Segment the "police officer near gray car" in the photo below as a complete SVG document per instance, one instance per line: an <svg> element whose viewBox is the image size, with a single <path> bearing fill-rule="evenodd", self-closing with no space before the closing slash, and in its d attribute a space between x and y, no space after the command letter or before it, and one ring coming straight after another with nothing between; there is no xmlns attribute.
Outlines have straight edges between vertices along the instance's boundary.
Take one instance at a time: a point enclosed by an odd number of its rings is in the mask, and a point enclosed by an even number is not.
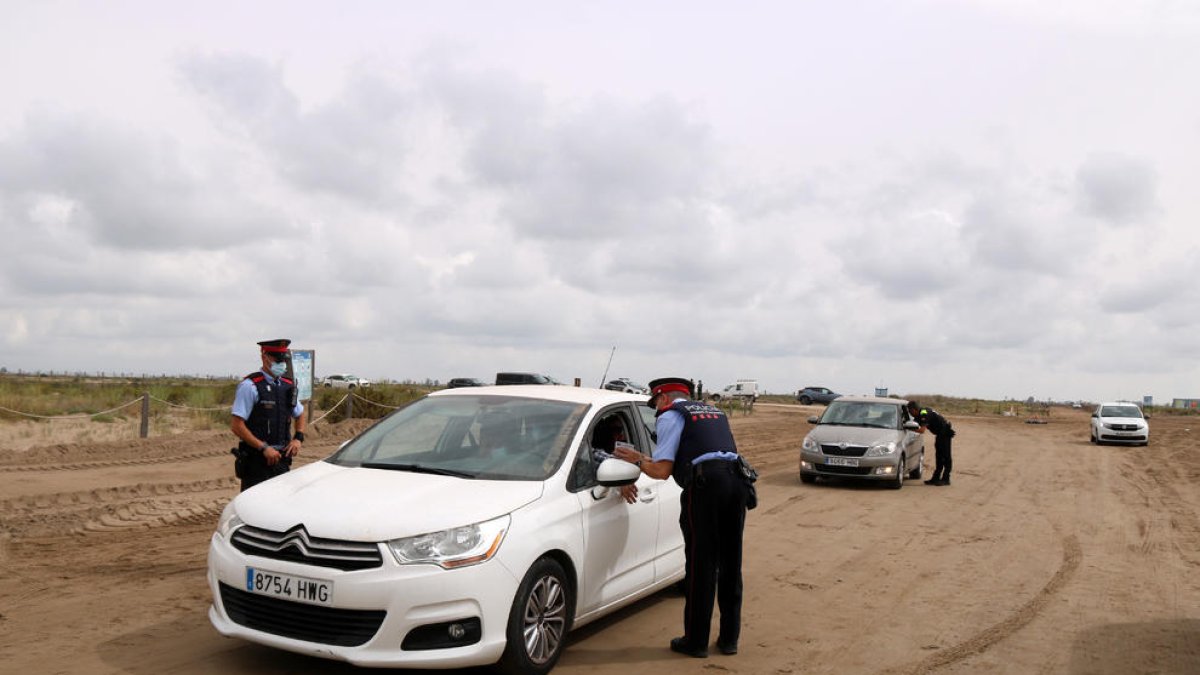
<svg viewBox="0 0 1200 675"><path fill-rule="evenodd" d="M949 486L952 466L952 439L956 434L950 422L942 415L932 408L924 407L914 400L907 403L908 411L920 426L918 433L924 432L927 428L935 436L935 469L930 479L926 480L925 484L933 486Z"/></svg>
<svg viewBox="0 0 1200 675"><path fill-rule="evenodd" d="M232 407L231 430L239 440L238 447L231 451L235 457L235 473L241 480L241 491L289 470L293 458L300 450L305 437L304 407L298 400L298 392L294 382L287 377L290 355L288 338L260 341L262 369L249 374L239 382ZM290 432L293 419L295 424L295 433Z"/></svg>
<svg viewBox="0 0 1200 675"><path fill-rule="evenodd" d="M671 651L698 658L707 657L714 600L720 608L720 620L716 646L723 655L737 654L743 589L741 572L743 532L748 501L752 499L751 470L738 453L726 414L720 408L692 399L691 381L680 378L664 378L650 381L650 406L656 409L657 446L648 462L638 450L617 447L613 453L617 458L637 464L646 475L661 480L671 476L682 488L680 521L685 547L685 581L684 635L670 640Z"/></svg>

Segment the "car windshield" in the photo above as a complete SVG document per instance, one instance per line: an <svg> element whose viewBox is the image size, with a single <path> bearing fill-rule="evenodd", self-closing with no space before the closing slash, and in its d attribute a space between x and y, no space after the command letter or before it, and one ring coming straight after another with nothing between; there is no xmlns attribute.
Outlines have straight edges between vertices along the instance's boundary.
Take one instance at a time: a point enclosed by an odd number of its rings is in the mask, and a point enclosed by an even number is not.
<svg viewBox="0 0 1200 675"><path fill-rule="evenodd" d="M1138 418L1142 417L1140 409L1134 405L1119 405L1117 406L1103 406L1100 413L1102 417L1115 417Z"/></svg>
<svg viewBox="0 0 1200 675"><path fill-rule="evenodd" d="M493 480L544 480L556 470L588 406L581 404L517 397L493 396L425 397L392 414L353 440L326 460L337 465L432 473Z"/></svg>
<svg viewBox="0 0 1200 675"><path fill-rule="evenodd" d="M899 427L898 404L833 400L819 420L819 424L895 429Z"/></svg>

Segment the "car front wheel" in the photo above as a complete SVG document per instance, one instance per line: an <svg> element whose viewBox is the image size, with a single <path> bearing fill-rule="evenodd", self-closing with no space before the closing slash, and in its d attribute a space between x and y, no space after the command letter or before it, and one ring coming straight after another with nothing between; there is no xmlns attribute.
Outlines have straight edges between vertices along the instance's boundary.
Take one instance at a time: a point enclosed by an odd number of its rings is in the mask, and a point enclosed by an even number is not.
<svg viewBox="0 0 1200 675"><path fill-rule="evenodd" d="M800 403L804 405L809 405L812 403L812 399L807 396L802 396L799 400Z"/></svg>
<svg viewBox="0 0 1200 675"><path fill-rule="evenodd" d="M814 475L801 473L800 478L801 482L807 484L811 484L815 482L816 478Z"/></svg>
<svg viewBox="0 0 1200 675"><path fill-rule="evenodd" d="M902 455L896 468L896 474L894 480L889 483L889 487L893 489L901 489L904 484L905 474L906 458Z"/></svg>
<svg viewBox="0 0 1200 675"><path fill-rule="evenodd" d="M920 456L919 461L916 468L910 472L908 477L913 480L920 480L923 475L923 464L924 462L923 451Z"/></svg>
<svg viewBox="0 0 1200 675"><path fill-rule="evenodd" d="M506 632L507 644L498 666L501 671L510 675L545 675L554 667L565 645L566 634L573 618L573 598L562 566L551 558L541 558L531 568L520 585L511 610Z"/></svg>

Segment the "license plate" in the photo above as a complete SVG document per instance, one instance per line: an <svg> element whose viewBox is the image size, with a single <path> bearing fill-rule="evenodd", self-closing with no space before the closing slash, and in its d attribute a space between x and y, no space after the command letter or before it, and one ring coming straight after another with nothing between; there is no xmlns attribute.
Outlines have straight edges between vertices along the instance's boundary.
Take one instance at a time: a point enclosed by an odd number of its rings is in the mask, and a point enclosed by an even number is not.
<svg viewBox="0 0 1200 675"><path fill-rule="evenodd" d="M859 466L859 458L830 457L826 457L826 465L853 467Z"/></svg>
<svg viewBox="0 0 1200 675"><path fill-rule="evenodd" d="M328 605L332 604L333 582L325 581L290 575L254 568L246 567L246 590L253 593L313 604Z"/></svg>

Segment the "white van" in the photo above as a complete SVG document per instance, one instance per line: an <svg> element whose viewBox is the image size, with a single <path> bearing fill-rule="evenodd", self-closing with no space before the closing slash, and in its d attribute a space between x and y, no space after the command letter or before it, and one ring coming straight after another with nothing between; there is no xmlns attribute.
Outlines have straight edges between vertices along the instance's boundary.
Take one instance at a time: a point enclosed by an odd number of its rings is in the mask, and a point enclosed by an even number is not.
<svg viewBox="0 0 1200 675"><path fill-rule="evenodd" d="M735 383L725 386L721 391L711 393L710 398L717 401L724 399L731 399L738 398L753 401L758 397L758 384L756 380L750 379L739 379Z"/></svg>

